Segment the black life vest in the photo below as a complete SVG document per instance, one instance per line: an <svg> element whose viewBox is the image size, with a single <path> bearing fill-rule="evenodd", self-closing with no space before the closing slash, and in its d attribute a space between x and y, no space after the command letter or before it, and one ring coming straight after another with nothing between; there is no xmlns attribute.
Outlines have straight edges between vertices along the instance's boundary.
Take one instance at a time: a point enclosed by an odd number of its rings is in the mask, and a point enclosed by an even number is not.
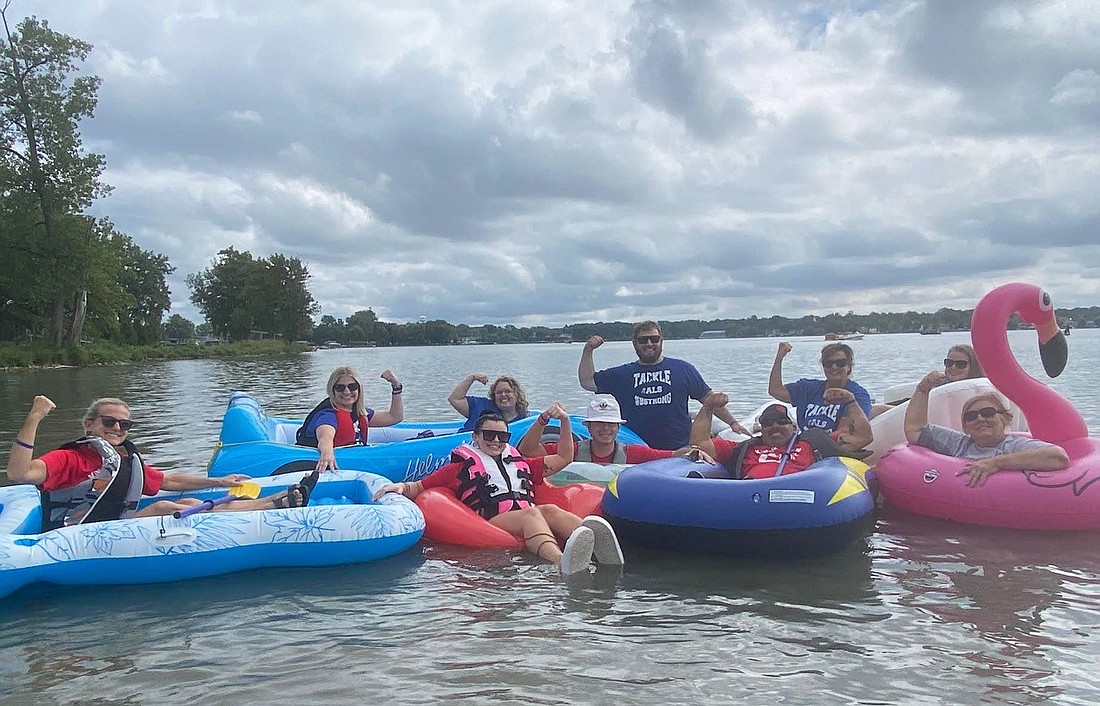
<svg viewBox="0 0 1100 706"><path fill-rule="evenodd" d="M128 455L123 458L104 438L87 436L62 445L59 449L73 450L85 446L93 448L103 460L101 467L80 483L71 487L42 492L43 512L43 532L69 524L83 524L120 519L132 515L136 510L144 488L144 462L134 444L127 440L122 443ZM108 484L100 490L95 489L95 482L105 480Z"/></svg>

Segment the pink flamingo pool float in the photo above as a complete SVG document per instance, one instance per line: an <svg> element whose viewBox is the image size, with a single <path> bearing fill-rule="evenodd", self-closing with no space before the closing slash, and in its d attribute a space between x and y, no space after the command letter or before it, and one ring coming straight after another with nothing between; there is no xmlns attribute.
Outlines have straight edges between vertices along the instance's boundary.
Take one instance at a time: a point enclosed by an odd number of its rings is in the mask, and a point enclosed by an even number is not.
<svg viewBox="0 0 1100 706"><path fill-rule="evenodd" d="M1070 457L1069 468L1058 471L1004 471L991 475L983 485L973 488L966 486L965 476L956 475L966 465L966 460L944 456L914 445L897 446L882 457L875 468L882 493L889 504L919 514L975 524L1030 529L1071 530L1100 528L1100 439L1089 437L1087 425L1077 410L1057 392L1027 374L1016 361L1009 346L1006 327L1013 312L1035 327L1045 371L1052 378L1061 373L1067 361L1067 344L1059 327L1050 295L1035 285L1015 283L1001 286L987 294L975 307L970 334L979 360L992 384L1021 409L1026 417L1033 437L1062 446Z"/></svg>

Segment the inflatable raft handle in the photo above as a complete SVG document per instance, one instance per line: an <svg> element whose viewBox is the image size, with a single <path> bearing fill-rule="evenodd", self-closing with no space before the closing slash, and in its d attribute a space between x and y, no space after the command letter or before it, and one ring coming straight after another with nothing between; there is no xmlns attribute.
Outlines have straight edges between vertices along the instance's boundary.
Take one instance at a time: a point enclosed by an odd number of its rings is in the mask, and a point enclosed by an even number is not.
<svg viewBox="0 0 1100 706"><path fill-rule="evenodd" d="M173 513L174 519L182 519L195 514L208 511L219 505L238 499L256 499L260 492L260 486L253 482L243 482L232 487L226 495L212 500L207 500L197 505Z"/></svg>

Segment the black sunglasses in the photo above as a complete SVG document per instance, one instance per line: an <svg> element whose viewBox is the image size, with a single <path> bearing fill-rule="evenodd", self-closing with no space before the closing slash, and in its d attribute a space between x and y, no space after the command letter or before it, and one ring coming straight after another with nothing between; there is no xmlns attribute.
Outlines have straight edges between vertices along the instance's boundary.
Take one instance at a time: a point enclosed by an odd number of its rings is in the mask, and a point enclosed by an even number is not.
<svg viewBox="0 0 1100 706"><path fill-rule="evenodd" d="M977 420L979 416L986 419L990 419L1003 412L1003 411L991 406L980 409L968 411L963 414L963 418L964 422L971 423Z"/></svg>
<svg viewBox="0 0 1100 706"><path fill-rule="evenodd" d="M134 422L129 419L120 419L110 416L103 415L99 417L99 420L102 425L107 428L111 428L117 425L121 430L126 431L130 430L133 426Z"/></svg>
<svg viewBox="0 0 1100 706"><path fill-rule="evenodd" d="M338 383L333 386L333 390L338 393L343 393L345 389L351 392L357 392L360 388L360 384L356 382L353 382L348 384Z"/></svg>
<svg viewBox="0 0 1100 706"><path fill-rule="evenodd" d="M760 424L761 428L766 428L772 426L781 426L791 424L790 418L772 418L770 419L764 419L760 420Z"/></svg>
<svg viewBox="0 0 1100 706"><path fill-rule="evenodd" d="M510 440L511 432L506 430L504 431L483 429L479 432L486 441L492 441L496 440L502 443L506 443Z"/></svg>
<svg viewBox="0 0 1100 706"><path fill-rule="evenodd" d="M956 360L945 358L943 361L945 368L958 367L956 368L962 369L968 367L970 363L968 360Z"/></svg>
<svg viewBox="0 0 1100 706"><path fill-rule="evenodd" d="M845 367L850 364L847 358L841 359L834 359L822 361L823 368L840 368Z"/></svg>
<svg viewBox="0 0 1100 706"><path fill-rule="evenodd" d="M655 344L661 342L662 338L660 335L644 335L635 337L635 342L642 344Z"/></svg>

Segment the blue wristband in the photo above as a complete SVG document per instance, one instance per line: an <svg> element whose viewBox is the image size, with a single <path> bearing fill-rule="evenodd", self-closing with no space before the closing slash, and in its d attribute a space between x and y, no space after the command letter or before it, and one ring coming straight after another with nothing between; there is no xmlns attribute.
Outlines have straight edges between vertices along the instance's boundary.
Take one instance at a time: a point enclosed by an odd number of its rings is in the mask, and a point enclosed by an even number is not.
<svg viewBox="0 0 1100 706"><path fill-rule="evenodd" d="M29 450L33 450L34 445L25 442L17 438L13 439L13 443Z"/></svg>

